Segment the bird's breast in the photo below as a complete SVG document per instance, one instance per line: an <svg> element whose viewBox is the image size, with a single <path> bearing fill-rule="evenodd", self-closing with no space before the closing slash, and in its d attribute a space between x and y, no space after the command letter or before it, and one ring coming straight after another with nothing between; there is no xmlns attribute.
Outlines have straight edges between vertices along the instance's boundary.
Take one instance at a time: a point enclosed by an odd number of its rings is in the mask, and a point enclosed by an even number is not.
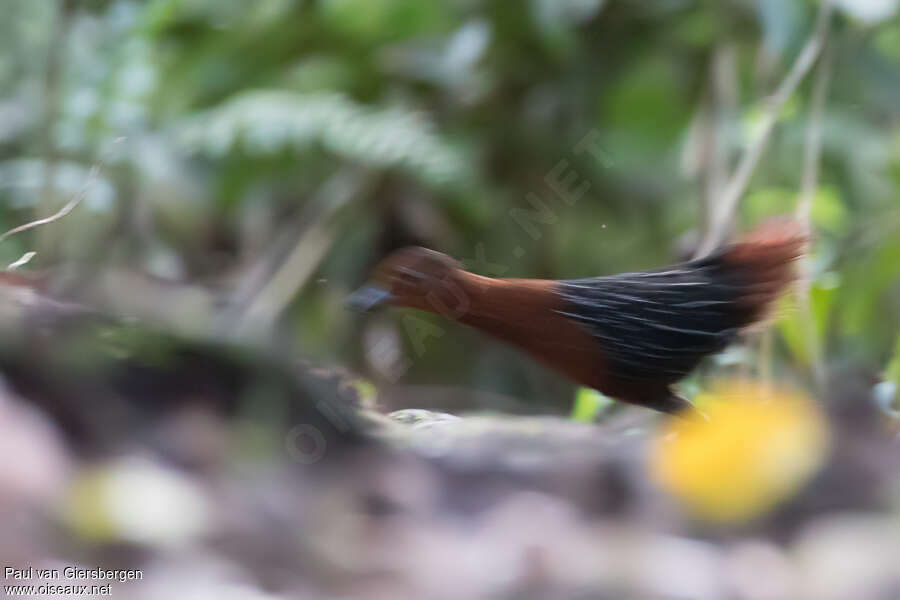
<svg viewBox="0 0 900 600"><path fill-rule="evenodd" d="M468 300L468 309L457 320L522 349L543 363L566 375L580 384L596 388L605 387L607 371L601 348L587 330L577 323L559 313L565 312L564 300L557 290L557 282L550 280L522 279L493 279L466 273L462 281Z"/></svg>

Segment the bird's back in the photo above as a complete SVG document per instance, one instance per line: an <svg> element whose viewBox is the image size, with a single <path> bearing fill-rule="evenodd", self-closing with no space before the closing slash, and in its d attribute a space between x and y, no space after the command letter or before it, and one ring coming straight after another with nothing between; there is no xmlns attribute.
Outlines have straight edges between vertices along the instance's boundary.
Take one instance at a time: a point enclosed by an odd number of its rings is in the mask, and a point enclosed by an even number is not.
<svg viewBox="0 0 900 600"><path fill-rule="evenodd" d="M736 244L723 248L711 256L655 271L631 273L558 282L563 305L560 314L582 325L597 342L610 376L618 380L670 384L687 375L706 356L720 351L735 340L739 332L759 319L794 276L792 262L801 255L806 238L799 226L791 222L773 222L758 229Z"/></svg>
<svg viewBox="0 0 900 600"><path fill-rule="evenodd" d="M736 304L743 284L725 271L715 257L658 271L630 273L560 282L559 289L567 307L559 312L584 326L599 343L606 358L608 369L623 378L678 380L692 370L703 357L721 350L734 340L742 324Z"/></svg>

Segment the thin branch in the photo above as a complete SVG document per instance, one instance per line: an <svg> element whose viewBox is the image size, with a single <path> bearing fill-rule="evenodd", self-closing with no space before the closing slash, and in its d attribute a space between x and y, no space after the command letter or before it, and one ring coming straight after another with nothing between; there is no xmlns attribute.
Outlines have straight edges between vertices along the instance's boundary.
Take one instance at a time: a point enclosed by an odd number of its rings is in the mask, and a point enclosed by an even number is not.
<svg viewBox="0 0 900 600"><path fill-rule="evenodd" d="M75 0L61 0L53 16L54 21L50 37L43 83L42 114L39 129L39 137L44 169L41 193L35 211L35 216L41 218L53 203L58 155L53 133L60 109L62 84L66 45L75 15ZM38 245L45 251L49 249L49 240L38 239Z"/></svg>
<svg viewBox="0 0 900 600"><path fill-rule="evenodd" d="M336 238L333 220L338 211L360 192L369 180L364 174L342 172L326 183L311 203L313 207L308 211L303 211L301 222L290 224L286 231L293 239L285 240L283 235L270 253L266 253L248 272L243 283L232 300L234 307L223 314L226 318L220 326L227 333L240 336L256 333L267 333L272 325L312 275L333 244ZM285 241L293 242L287 249L280 248Z"/></svg>
<svg viewBox="0 0 900 600"><path fill-rule="evenodd" d="M298 239L318 223L330 219L334 212L340 208L340 203L330 202L332 195L332 189L340 186L349 175L342 171L324 183L319 190L299 211L297 215L292 217L280 227L280 231L275 234L271 242L262 254L240 274L237 284L228 299L228 308L223 313L223 328L228 329L245 314L249 306L283 263L286 257L296 245Z"/></svg>
<svg viewBox="0 0 900 600"><path fill-rule="evenodd" d="M729 125L736 103L735 47L732 43L719 43L716 48L710 65L709 82L709 92L701 107L699 122L701 131L701 159L705 188L701 203L703 218L702 236L706 236L712 225L712 216L717 201L727 183L729 167Z"/></svg>
<svg viewBox="0 0 900 600"><path fill-rule="evenodd" d="M14 227L2 235L0 235L0 242L12 235L59 220L74 210L82 201L91 183L100 171L100 162L92 167L87 182L76 195L63 206L57 213L44 218L33 221Z"/></svg>
<svg viewBox="0 0 900 600"><path fill-rule="evenodd" d="M240 336L255 332L265 333L313 274L320 263L330 250L336 238L336 231L332 223L321 223L313 227L303 235L272 278L254 299L236 328L235 333Z"/></svg>
<svg viewBox="0 0 900 600"><path fill-rule="evenodd" d="M88 190L92 184L100 174L105 164L105 160L101 157L91 168L84 184L77 194L56 213L48 217L32 221L16 227L7 231L0 236L0 242L15 234L37 227L51 223L64 217L74 210L85 198ZM124 141L126 137L120 137L113 140L113 144L118 144Z"/></svg>
<svg viewBox="0 0 900 600"><path fill-rule="evenodd" d="M796 218L810 228L811 210L814 196L818 187L819 169L822 145L822 136L825 104L831 77L832 56L833 52L826 47L816 75L811 103L809 119L805 134L804 167L801 193L796 210Z"/></svg>
<svg viewBox="0 0 900 600"><path fill-rule="evenodd" d="M725 189L720 203L712 213L712 226L698 248L697 256L706 255L724 241L740 199L765 149L781 109L813 66L825 45L831 20L832 6L831 0L823 0L820 5L814 30L786 76L774 93L768 100L759 134L742 155L736 170Z"/></svg>
<svg viewBox="0 0 900 600"><path fill-rule="evenodd" d="M730 123L737 104L737 63L736 49L734 43L722 44L717 50L713 70L714 112L714 154L711 158L710 192L716 194L708 199L712 206L727 182L729 170L729 151Z"/></svg>
<svg viewBox="0 0 900 600"><path fill-rule="evenodd" d="M813 201L818 185L822 144L822 134L826 101L831 75L832 58L833 52L826 47L817 70L811 102L809 118L805 134L804 167L801 193L796 209L796 217L805 227L807 231L811 231L811 211ZM799 306L803 331L809 351L813 377L819 390L825 389L825 371L822 348L812 313L810 296L811 276L804 274L797 289Z"/></svg>
<svg viewBox="0 0 900 600"><path fill-rule="evenodd" d="M24 255L14 262L7 267L7 271L13 271L19 267L24 265L31 261L37 253L34 251L28 251Z"/></svg>

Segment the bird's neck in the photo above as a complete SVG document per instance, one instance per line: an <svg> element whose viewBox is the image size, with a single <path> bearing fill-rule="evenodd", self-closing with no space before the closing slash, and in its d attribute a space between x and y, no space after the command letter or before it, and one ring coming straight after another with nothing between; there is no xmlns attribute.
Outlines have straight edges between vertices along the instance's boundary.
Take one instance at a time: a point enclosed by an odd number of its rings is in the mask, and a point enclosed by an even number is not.
<svg viewBox="0 0 900 600"><path fill-rule="evenodd" d="M557 282L550 280L526 279L494 279L459 270L455 275L412 306L459 321L523 349L546 364L563 372L585 385L598 385L598 349L592 337L576 323L561 315L559 311L564 310L563 300L557 291Z"/></svg>
<svg viewBox="0 0 900 600"><path fill-rule="evenodd" d="M503 328L513 327L518 330L531 330L558 310L559 296L556 291L556 281L533 279L498 279L486 277L462 271L456 279L460 289L464 291L468 306L457 320L484 329L496 326Z"/></svg>

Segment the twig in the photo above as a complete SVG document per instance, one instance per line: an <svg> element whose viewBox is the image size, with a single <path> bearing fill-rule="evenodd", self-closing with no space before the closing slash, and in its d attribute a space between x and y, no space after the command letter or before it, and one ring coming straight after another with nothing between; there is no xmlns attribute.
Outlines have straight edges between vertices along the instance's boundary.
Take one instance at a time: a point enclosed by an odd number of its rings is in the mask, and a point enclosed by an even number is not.
<svg viewBox="0 0 900 600"><path fill-rule="evenodd" d="M717 200L721 195L728 178L728 139L729 119L734 110L736 93L735 64L735 52L733 44L720 43L716 48L710 65L709 82L709 92L701 108L700 127L702 131L702 166L705 176L705 188L701 203L703 218L702 236L706 236L712 225L712 216Z"/></svg>
<svg viewBox="0 0 900 600"><path fill-rule="evenodd" d="M816 20L816 24L813 32L782 82L768 100L759 134L742 155L734 174L728 182L719 205L712 212L711 226L706 236L699 246L696 256L703 256L709 253L724 240L741 197L765 149L781 109L813 66L821 52L827 38L832 10L832 0L822 0Z"/></svg>
<svg viewBox="0 0 900 600"><path fill-rule="evenodd" d="M289 252L295 247L297 240L316 223L329 219L335 210L339 209L339 203L329 203L332 188L340 185L347 177L347 173L341 171L323 184L315 195L299 210L298 214L285 223L262 254L240 274L238 282L228 299L228 308L222 313L224 329L228 329L245 314L249 306L283 263Z"/></svg>
<svg viewBox="0 0 900 600"><path fill-rule="evenodd" d="M54 23L48 49L43 84L43 100L41 122L39 128L39 141L43 158L43 181L40 198L35 210L35 216L41 217L54 200L54 184L56 177L58 154L53 137L53 132L60 108L63 65L65 57L65 49L75 12L75 2L71 0L62 0L53 16ZM38 240L42 250L49 250L49 244Z"/></svg>
<svg viewBox="0 0 900 600"><path fill-rule="evenodd" d="M312 203L311 214L304 210L302 223L291 224L287 231L295 239L285 256L284 249L275 247L272 255L268 253L249 271L244 283L233 300L237 301L233 310L226 311L227 321L221 325L233 335L243 336L255 332L266 332L307 281L333 244L336 236L333 221L335 214L351 199L356 196L367 181L367 176L342 172L326 183ZM274 266L274 271L266 282L266 275ZM274 264L277 259L273 254L283 258L279 264Z"/></svg>
<svg viewBox="0 0 900 600"><path fill-rule="evenodd" d="M816 75L811 103L809 119L805 134L804 167L801 193L796 210L797 219L810 228L811 210L813 201L818 185L819 168L822 144L822 139L824 108L831 76L832 51L826 47L824 52Z"/></svg>
<svg viewBox="0 0 900 600"><path fill-rule="evenodd" d="M714 154L711 158L710 192L716 194L709 198L710 205L714 205L714 199L718 197L728 180L729 164L728 160L730 119L734 112L737 102L737 83L736 50L734 44L730 43L717 48L713 71L714 105Z"/></svg>
<svg viewBox="0 0 900 600"><path fill-rule="evenodd" d="M811 212L813 200L818 186L825 104L831 75L832 55L830 48L826 48L817 70L810 107L810 114L805 134L804 167L801 193L796 209L796 217L805 227L807 231L811 231ZM818 389L824 389L825 375L822 348L812 313L810 296L811 276L804 274L797 288L799 308L801 312L801 321L806 342L809 351L813 377Z"/></svg>
<svg viewBox="0 0 900 600"><path fill-rule="evenodd" d="M4 241L9 236L43 225L53 222L67 215L81 202L85 195L86 187L85 187L55 214L45 218L36 220L16 227L0 235L0 242ZM92 179L96 166L91 171L91 175L88 179Z"/></svg>
<svg viewBox="0 0 900 600"><path fill-rule="evenodd" d="M267 331L309 278L330 249L336 237L336 232L332 223L322 223L314 226L302 236L274 276L253 300L236 329L238 335L248 334L254 331Z"/></svg>
<svg viewBox="0 0 900 600"><path fill-rule="evenodd" d="M67 203L56 213L48 217L32 221L16 227L7 231L0 236L0 243L10 236L40 226L51 223L64 217L74 210L86 196L87 192L91 185L99 175L105 164L105 160L101 157L91 168L84 184L72 199ZM125 140L125 137L117 137L112 144L118 144Z"/></svg>
<svg viewBox="0 0 900 600"><path fill-rule="evenodd" d="M24 265L31 261L37 253L34 251L28 251L24 255L14 262L7 267L7 271L11 271L15 270L19 267Z"/></svg>

